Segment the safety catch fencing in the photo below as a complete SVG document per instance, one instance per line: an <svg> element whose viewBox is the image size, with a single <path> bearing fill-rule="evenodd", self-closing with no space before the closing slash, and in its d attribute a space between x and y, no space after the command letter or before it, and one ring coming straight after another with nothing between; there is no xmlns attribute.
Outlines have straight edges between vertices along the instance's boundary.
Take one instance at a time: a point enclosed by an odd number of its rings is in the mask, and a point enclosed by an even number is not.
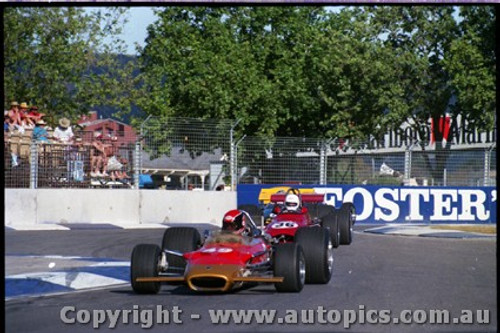
<svg viewBox="0 0 500 333"><path fill-rule="evenodd" d="M42 143L32 141L30 136L18 137L4 134L4 182L6 188L150 188L208 190L235 189L237 184L344 184L367 185L446 186L496 186L496 143L471 144L463 147L450 144L444 147L437 143L437 149L415 142L395 148L372 147L367 143L352 143L343 140L315 138L286 138L280 137L269 139L235 134L238 122L230 120L149 117L140 125L139 135L132 140L107 141L110 150L105 155L106 159L100 159L100 152L95 148L93 133L83 132L78 134L79 140L72 144Z"/></svg>
<svg viewBox="0 0 500 333"><path fill-rule="evenodd" d="M21 135L13 140L11 136L4 140L4 180L6 188L134 188L133 175L135 170L130 166L134 159L135 147L134 143L130 144L114 141L110 138L99 141L101 145L98 147L92 139L92 132L88 133L79 133L78 140L70 144L56 143L52 142L48 143L33 141L29 135Z"/></svg>
<svg viewBox="0 0 500 333"><path fill-rule="evenodd" d="M333 140L302 138L277 138L271 141L253 137L247 137L237 146L238 183L276 184L335 184L433 186L496 186L496 144L485 145L458 149L453 147L437 150L414 144L397 148L369 148L367 143L350 144L340 140Z"/></svg>

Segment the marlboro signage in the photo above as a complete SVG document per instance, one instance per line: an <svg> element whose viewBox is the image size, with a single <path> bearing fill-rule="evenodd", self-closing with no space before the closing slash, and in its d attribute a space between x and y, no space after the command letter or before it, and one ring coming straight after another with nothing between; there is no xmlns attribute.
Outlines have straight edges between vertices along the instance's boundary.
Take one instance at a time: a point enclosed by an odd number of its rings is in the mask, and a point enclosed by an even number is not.
<svg viewBox="0 0 500 333"><path fill-rule="evenodd" d="M435 149L437 141L441 144L444 149L448 143L452 149L469 148L483 146L490 146L496 142L496 127L491 131L486 131L469 126L467 122L460 115L453 117L446 115L439 118L430 119L424 128L422 128L418 132L412 125L412 121L408 121L399 128L389 131L384 137L383 142L378 142L374 139L370 141L370 148L376 148L380 149L387 148L404 148L418 142L419 144L424 146L428 149Z"/></svg>

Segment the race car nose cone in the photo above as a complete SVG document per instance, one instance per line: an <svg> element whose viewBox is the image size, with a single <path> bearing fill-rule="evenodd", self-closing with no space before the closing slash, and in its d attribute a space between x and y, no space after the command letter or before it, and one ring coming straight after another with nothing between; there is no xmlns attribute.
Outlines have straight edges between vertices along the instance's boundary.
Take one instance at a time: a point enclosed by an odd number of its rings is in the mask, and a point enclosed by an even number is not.
<svg viewBox="0 0 500 333"><path fill-rule="evenodd" d="M198 291L219 291L224 292L230 290L234 284L233 278L237 276L241 268L239 265L190 265L187 269L186 279L189 287L193 290Z"/></svg>

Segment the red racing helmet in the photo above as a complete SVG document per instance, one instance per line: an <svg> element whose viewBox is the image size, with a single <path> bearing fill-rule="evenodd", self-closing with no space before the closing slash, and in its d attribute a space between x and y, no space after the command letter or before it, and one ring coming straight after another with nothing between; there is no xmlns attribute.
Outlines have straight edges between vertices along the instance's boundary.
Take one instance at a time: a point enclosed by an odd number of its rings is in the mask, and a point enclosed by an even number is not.
<svg viewBox="0 0 500 333"><path fill-rule="evenodd" d="M227 212L224 216L222 223L222 230L229 231L237 233L242 233L245 229L246 224L245 219L244 213L242 211L235 209L237 210L231 210Z"/></svg>

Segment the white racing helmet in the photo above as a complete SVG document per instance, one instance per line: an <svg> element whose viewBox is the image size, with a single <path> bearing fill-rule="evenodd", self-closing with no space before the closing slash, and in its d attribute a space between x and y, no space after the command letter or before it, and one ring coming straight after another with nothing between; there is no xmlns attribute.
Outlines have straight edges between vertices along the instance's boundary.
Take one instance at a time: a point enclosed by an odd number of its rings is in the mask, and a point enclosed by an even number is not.
<svg viewBox="0 0 500 333"><path fill-rule="evenodd" d="M300 201L299 197L295 194L288 194L285 199L285 209L289 211L296 211L298 210L300 205Z"/></svg>

